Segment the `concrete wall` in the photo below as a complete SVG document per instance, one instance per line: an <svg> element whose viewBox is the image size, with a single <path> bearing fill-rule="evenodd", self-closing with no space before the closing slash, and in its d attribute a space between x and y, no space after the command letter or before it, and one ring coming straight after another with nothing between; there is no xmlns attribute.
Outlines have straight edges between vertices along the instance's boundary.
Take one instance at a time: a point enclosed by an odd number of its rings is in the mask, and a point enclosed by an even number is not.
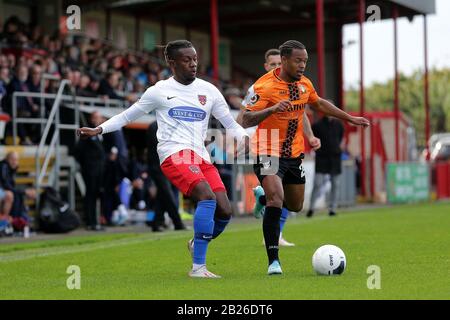
<svg viewBox="0 0 450 320"><path fill-rule="evenodd" d="M159 23L148 21L141 21L140 24L141 31L140 34L140 48L149 50L153 50L155 45L160 45L162 44L161 35L161 27Z"/></svg>
<svg viewBox="0 0 450 320"><path fill-rule="evenodd" d="M66 15L66 8L62 8L61 0L40 0L38 6L36 6L37 14L38 21L41 21L40 25L45 33L53 34L59 25L60 21L59 20L62 15Z"/></svg>
<svg viewBox="0 0 450 320"><path fill-rule="evenodd" d="M106 16L105 12L101 11L95 11L85 12L81 11L81 31L88 34L90 37L104 39L107 37L106 24Z"/></svg>
<svg viewBox="0 0 450 320"><path fill-rule="evenodd" d="M131 48L135 48L135 20L132 16L115 13L112 13L111 16L112 40L115 45L122 49Z"/></svg>

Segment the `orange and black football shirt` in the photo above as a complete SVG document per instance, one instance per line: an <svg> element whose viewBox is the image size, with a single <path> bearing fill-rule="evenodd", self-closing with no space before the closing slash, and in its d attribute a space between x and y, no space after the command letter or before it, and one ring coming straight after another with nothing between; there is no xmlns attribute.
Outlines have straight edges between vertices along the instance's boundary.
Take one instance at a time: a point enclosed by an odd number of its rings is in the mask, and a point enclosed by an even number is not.
<svg viewBox="0 0 450 320"><path fill-rule="evenodd" d="M289 83L284 81L279 77L280 67L270 71L257 80L252 87L249 88L246 99L246 110L251 111L260 111L273 106L283 100L289 100L293 106L286 111L272 114L259 124L255 133L252 138L251 149L254 154L261 155L267 155L285 158L297 158L304 150L303 125L303 116L306 104L316 102L319 98L310 80L303 75L299 81Z"/></svg>

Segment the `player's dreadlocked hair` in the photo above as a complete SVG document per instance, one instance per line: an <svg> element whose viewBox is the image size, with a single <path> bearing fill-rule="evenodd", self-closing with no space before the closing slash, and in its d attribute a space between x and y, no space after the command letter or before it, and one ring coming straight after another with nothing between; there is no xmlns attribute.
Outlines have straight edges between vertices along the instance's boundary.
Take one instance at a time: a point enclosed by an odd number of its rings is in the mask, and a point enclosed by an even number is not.
<svg viewBox="0 0 450 320"><path fill-rule="evenodd" d="M270 49L266 51L265 55L265 59L267 62L268 57L271 56L276 55L280 55L280 51L277 49Z"/></svg>
<svg viewBox="0 0 450 320"><path fill-rule="evenodd" d="M301 42L294 40L288 40L279 47L280 52L280 56L290 57L290 56L292 53L293 49L306 49L306 47Z"/></svg>
<svg viewBox="0 0 450 320"><path fill-rule="evenodd" d="M164 53L166 61L167 62L170 60L174 60L176 55L176 52L180 49L185 48L189 48L193 47L192 43L186 40L173 40L175 41L170 41L165 47Z"/></svg>

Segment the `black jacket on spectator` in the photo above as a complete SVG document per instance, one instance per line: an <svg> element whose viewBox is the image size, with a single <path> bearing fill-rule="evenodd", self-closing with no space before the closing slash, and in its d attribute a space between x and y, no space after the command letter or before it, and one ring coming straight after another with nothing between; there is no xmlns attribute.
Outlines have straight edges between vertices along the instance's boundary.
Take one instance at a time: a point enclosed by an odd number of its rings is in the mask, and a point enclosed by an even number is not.
<svg viewBox="0 0 450 320"><path fill-rule="evenodd" d="M80 89L82 88L77 88L76 91L76 95L79 96L85 97L96 98L98 97L98 93L96 92L94 92L88 88Z"/></svg>
<svg viewBox="0 0 450 320"><path fill-rule="evenodd" d="M322 119L313 124L312 129L315 136L321 140L321 147L316 152L315 169L317 173L337 174L341 174L341 149L340 145L343 138L344 130L343 126L339 120L324 116Z"/></svg>
<svg viewBox="0 0 450 320"><path fill-rule="evenodd" d="M24 192L20 190L16 190L15 180L15 176L16 170L15 170L11 168L6 160L2 160L1 162L0 160L0 185L3 189L11 191L15 193L16 192L20 192Z"/></svg>
<svg viewBox="0 0 450 320"><path fill-rule="evenodd" d="M152 169L157 170L160 168L160 162L159 157L157 151L158 140L157 137L157 132L158 128L157 121L154 121L154 122L150 124L147 130L146 135L147 146L148 150L147 154L148 160L148 164Z"/></svg>
<svg viewBox="0 0 450 320"><path fill-rule="evenodd" d="M5 98L4 101L6 101L7 90L7 86L1 79L0 81L0 106L3 107L4 107L3 102L2 102L4 97Z"/></svg>
<svg viewBox="0 0 450 320"><path fill-rule="evenodd" d="M157 187L157 196L155 212L155 218L153 222L153 230L164 224L164 213L167 212L172 220L175 229L183 229L185 228L178 211L178 202L173 191L171 184L162 171L160 167L160 163L157 151L157 146L158 142L157 135L158 126L156 121L151 124L147 130L146 135L148 152L147 156L148 172L151 178Z"/></svg>
<svg viewBox="0 0 450 320"><path fill-rule="evenodd" d="M122 129L109 133L103 136L103 145L106 152L108 153L111 151L112 147L116 147L118 150L118 162L120 166L121 171L123 172L123 176L126 176L128 173L128 169L129 163L127 143Z"/></svg>
<svg viewBox="0 0 450 320"><path fill-rule="evenodd" d="M96 136L84 140L80 139L75 149L75 156L81 167L83 171L86 171L94 173L96 172L99 174L102 172L105 164L105 151L103 145L98 136Z"/></svg>
<svg viewBox="0 0 450 320"><path fill-rule="evenodd" d="M34 85L30 78L29 78L26 83L29 90L31 92L37 93L41 92L40 84L36 85ZM32 98L33 103L37 105L40 105L40 98Z"/></svg>
<svg viewBox="0 0 450 320"><path fill-rule="evenodd" d="M101 95L105 95L112 99L124 100L124 98L118 95L115 91L105 79L103 79L100 84L99 90L99 94Z"/></svg>
<svg viewBox="0 0 450 320"><path fill-rule="evenodd" d="M4 189L13 192L14 196L14 200L13 205L11 211L11 216L14 217L21 216L26 213L26 209L24 203L24 190L16 187L15 176L16 170L11 168L6 160L2 160L0 163L0 186Z"/></svg>
<svg viewBox="0 0 450 320"><path fill-rule="evenodd" d="M14 77L7 87L8 95L7 109L5 110L12 116L12 107L13 93L17 91L17 92L21 92L30 91L29 87L27 82L21 82L18 78ZM28 116L30 116L32 112L32 98L21 97L17 98L17 109L19 117L21 114L27 116L23 113L28 113Z"/></svg>
<svg viewBox="0 0 450 320"><path fill-rule="evenodd" d="M99 136L95 136L84 140L80 140L76 146L75 151L75 156L81 167L82 174L86 187L86 193L84 199L84 216L86 220L86 225L89 227L96 227L99 223L96 212L96 202L100 195L102 184L105 161L105 152Z"/></svg>

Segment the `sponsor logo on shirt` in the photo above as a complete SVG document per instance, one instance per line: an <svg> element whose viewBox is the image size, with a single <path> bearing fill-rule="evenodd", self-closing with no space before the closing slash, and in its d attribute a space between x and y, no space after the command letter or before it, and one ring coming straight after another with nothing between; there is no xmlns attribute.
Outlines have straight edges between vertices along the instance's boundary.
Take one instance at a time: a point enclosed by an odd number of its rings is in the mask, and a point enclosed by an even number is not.
<svg viewBox="0 0 450 320"><path fill-rule="evenodd" d="M171 118L183 121L192 122L199 121L203 121L206 117L206 112L198 108L186 106L179 106L177 107L171 108L168 112L168 114Z"/></svg>

